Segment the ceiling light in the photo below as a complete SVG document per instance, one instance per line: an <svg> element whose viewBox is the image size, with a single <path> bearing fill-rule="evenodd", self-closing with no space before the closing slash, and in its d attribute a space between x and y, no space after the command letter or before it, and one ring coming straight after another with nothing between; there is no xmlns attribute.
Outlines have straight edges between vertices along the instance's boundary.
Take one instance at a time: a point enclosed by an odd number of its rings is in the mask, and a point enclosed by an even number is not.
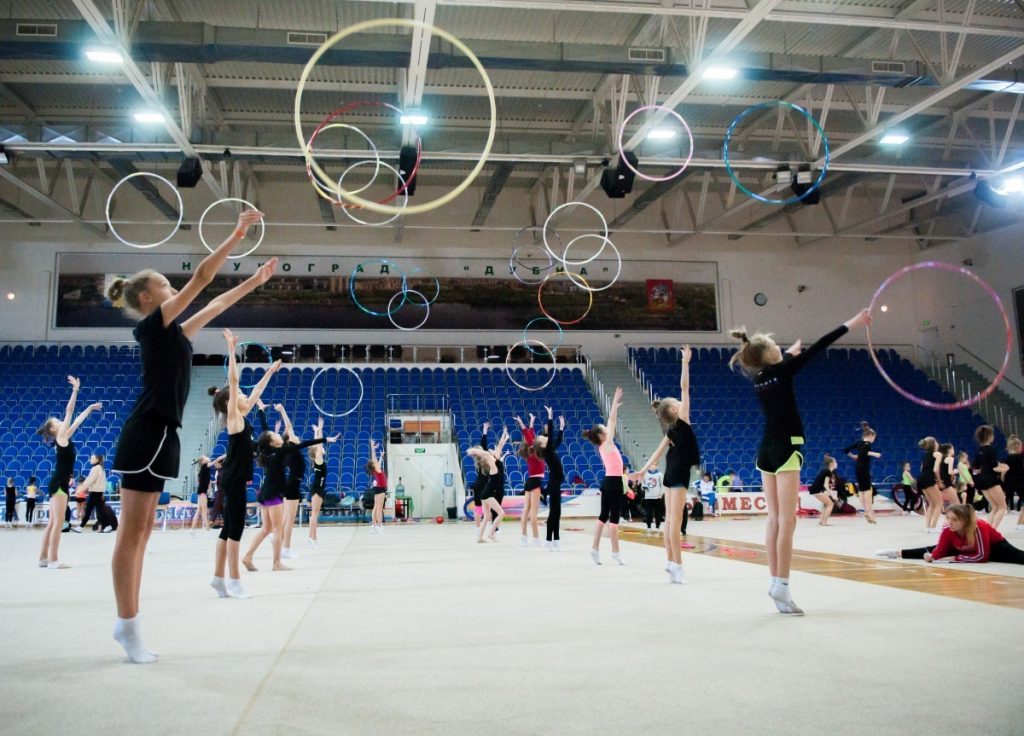
<svg viewBox="0 0 1024 736"><path fill-rule="evenodd" d="M702 78L714 80L728 80L732 79L738 74L738 70L732 67L720 66L710 66L703 71Z"/></svg>
<svg viewBox="0 0 1024 736"><path fill-rule="evenodd" d="M3 145L0 145L0 164L5 166L9 164L9 158Z"/></svg>
<svg viewBox="0 0 1024 736"><path fill-rule="evenodd" d="M141 111L134 114L134 118L137 122L144 123L163 123L166 119L162 113L155 111Z"/></svg>
<svg viewBox="0 0 1024 736"><path fill-rule="evenodd" d="M1004 179L1000 190L1005 193L1019 193L1024 191L1024 178L1018 177L1009 177Z"/></svg>
<svg viewBox="0 0 1024 736"><path fill-rule="evenodd" d="M16 297L15 293L11 292L9 292L5 295L8 300L14 300Z"/></svg>
<svg viewBox="0 0 1024 736"><path fill-rule="evenodd" d="M411 112L400 115L400 123L404 125L423 126L427 124L429 119L428 116L421 112Z"/></svg>
<svg viewBox="0 0 1024 736"><path fill-rule="evenodd" d="M881 308L880 308L883 313L888 311L888 306L886 305L882 305Z"/></svg>
<svg viewBox="0 0 1024 736"><path fill-rule="evenodd" d="M896 132L888 132L880 140L880 145L904 145L910 138L910 136L904 133Z"/></svg>
<svg viewBox="0 0 1024 736"><path fill-rule="evenodd" d="M114 64L120 64L124 62L123 55L118 51L111 48L99 47L86 49L85 56L91 61L99 63Z"/></svg>
<svg viewBox="0 0 1024 736"><path fill-rule="evenodd" d="M647 135L647 140L668 140L674 138L677 132L673 129L658 128L650 131Z"/></svg>

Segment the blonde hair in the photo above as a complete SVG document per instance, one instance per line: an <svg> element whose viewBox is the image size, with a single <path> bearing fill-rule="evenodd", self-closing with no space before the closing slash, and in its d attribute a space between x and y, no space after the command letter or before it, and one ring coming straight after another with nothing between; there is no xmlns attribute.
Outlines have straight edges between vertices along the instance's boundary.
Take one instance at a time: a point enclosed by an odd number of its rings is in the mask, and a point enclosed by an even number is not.
<svg viewBox="0 0 1024 736"><path fill-rule="evenodd" d="M145 269L127 278L119 277L114 279L108 288L106 294L111 303L115 305L123 299L124 309L137 318L142 316L140 311L141 305L140 296L148 287L151 278L160 274L152 269Z"/></svg>
<svg viewBox="0 0 1024 736"><path fill-rule="evenodd" d="M928 436L919 441L918 446L922 449L929 452L935 452L938 448L938 442L933 436Z"/></svg>
<svg viewBox="0 0 1024 736"><path fill-rule="evenodd" d="M1024 447L1024 444L1018 436L1012 433L1007 439L1007 451L1011 453L1020 453Z"/></svg>
<svg viewBox="0 0 1024 736"><path fill-rule="evenodd" d="M869 437L872 438L877 438L877 432L865 421L861 421L860 426L861 424L862 439L866 441Z"/></svg>
<svg viewBox="0 0 1024 736"><path fill-rule="evenodd" d="M674 423L669 414L670 409L678 404L679 400L671 397L654 401L651 403L651 407L655 412L657 417L664 428L668 428Z"/></svg>
<svg viewBox="0 0 1024 736"><path fill-rule="evenodd" d="M767 354L778 347L770 334L758 333L749 338L745 328L730 330L730 336L741 341L741 346L731 358L729 364L730 369L734 369L738 365L743 373L749 377L753 377L768 364Z"/></svg>

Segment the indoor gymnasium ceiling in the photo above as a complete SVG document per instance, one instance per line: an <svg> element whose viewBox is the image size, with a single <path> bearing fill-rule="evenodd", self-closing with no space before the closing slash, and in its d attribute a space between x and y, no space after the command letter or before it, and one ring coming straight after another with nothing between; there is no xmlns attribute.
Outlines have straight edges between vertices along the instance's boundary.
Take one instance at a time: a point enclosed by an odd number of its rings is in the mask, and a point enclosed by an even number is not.
<svg viewBox="0 0 1024 736"><path fill-rule="evenodd" d="M12 0L0 3L0 136L11 162L0 168L2 217L31 219L24 201L75 215L76 204L55 193L58 179L102 174L104 182L116 181L131 170L158 167L173 171L186 154L206 160L205 186L224 197L241 176L269 182L303 182L305 173L293 123L296 91L305 61L325 37L356 22L385 18L418 18L458 36L484 60L494 86L498 116L493 151L476 185L480 207L465 216L465 226L485 227L491 207L501 207L502 190L518 188L545 201L606 197L598 186L603 158L614 162L622 118L641 104L667 104L684 116L694 135L693 157L686 174L656 185L638 181L615 225L626 228L631 217L655 203L681 232L716 230L744 234L779 219L808 242L829 233L915 238L923 245L1005 227L1020 218L1011 174L1024 159L1024 127L1017 124L1024 92L1024 2L1020 0L753 0L631 1L595 0L418 0L409 3L362 0ZM316 66L303 94L302 115L306 135L331 111L352 101L384 102L427 115L421 182L451 187L479 157L488 130L489 108L481 77L450 44L427 33L386 26L348 39ZM833 156L810 227L802 203L781 208L757 203L735 190L722 161L722 141L731 122L749 106L780 101L798 104L823 123ZM762 168L743 168L740 181L755 191L768 191L775 160L821 163L822 148L800 115L779 116L775 106L747 115L735 135L734 155L762 161ZM372 135L382 153L395 157L403 135L387 108L370 105L341 118ZM664 176L685 157L687 138L635 145L643 171ZM354 133L336 130L324 145L326 157L365 147ZM84 52L98 46L126 52L121 65L90 62ZM137 123L133 116L144 109L164 112L164 123ZM876 218L850 218L851 201L869 204ZM981 179L993 185L987 205L974 193ZM733 79L704 78L710 68L735 70ZM903 145L882 145L887 132L906 135Z"/></svg>

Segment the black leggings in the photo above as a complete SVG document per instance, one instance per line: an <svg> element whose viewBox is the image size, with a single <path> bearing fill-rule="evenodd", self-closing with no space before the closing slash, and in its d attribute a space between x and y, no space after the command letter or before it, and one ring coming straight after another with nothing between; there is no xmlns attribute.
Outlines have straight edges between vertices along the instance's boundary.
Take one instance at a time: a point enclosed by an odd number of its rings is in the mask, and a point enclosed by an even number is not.
<svg viewBox="0 0 1024 736"><path fill-rule="evenodd" d="M11 498L7 498L5 508L5 523L12 523L14 518L15 512L15 500Z"/></svg>
<svg viewBox="0 0 1024 736"><path fill-rule="evenodd" d="M559 540L561 509L561 491L560 487L561 483L556 479L550 479L544 492L547 498L549 508L546 529L546 538L548 542Z"/></svg>
<svg viewBox="0 0 1024 736"><path fill-rule="evenodd" d="M26 519L27 523L31 524L33 523L35 506L36 506L36 498L28 498L26 502Z"/></svg>
<svg viewBox="0 0 1024 736"><path fill-rule="evenodd" d="M922 495L910 486L901 484L893 487L893 499L901 509L908 512L914 511L920 506ZM903 497L903 501L901 502L897 491L902 491Z"/></svg>
<svg viewBox="0 0 1024 736"><path fill-rule="evenodd" d="M622 476L606 476L602 481L600 490L601 492L599 522L619 525L622 504L624 497Z"/></svg>
<svg viewBox="0 0 1024 736"><path fill-rule="evenodd" d="M90 519L94 509L104 504L104 492L90 492L87 497L85 510L79 526L83 529ZM98 512L96 517L99 518Z"/></svg>
<svg viewBox="0 0 1024 736"><path fill-rule="evenodd" d="M689 509L685 495L682 500L683 508L682 518L681 525L681 535L686 536L687 531L687 527L689 516Z"/></svg>
<svg viewBox="0 0 1024 736"><path fill-rule="evenodd" d="M645 498L644 502L645 514L645 522L648 529L651 529L652 522L656 524L656 528L660 529L661 524L664 520L665 510L664 501L662 498L648 499Z"/></svg>
<svg viewBox="0 0 1024 736"><path fill-rule="evenodd" d="M224 491L223 516L223 524L219 537L222 540L240 541L245 526L246 508L246 483L234 484L220 483Z"/></svg>
<svg viewBox="0 0 1024 736"><path fill-rule="evenodd" d="M1004 539L992 545L990 552L989 562L1004 562L1024 565L1024 551L1017 548ZM924 555L933 551L936 547L930 546L928 547L901 550L900 555L903 559L923 559Z"/></svg>

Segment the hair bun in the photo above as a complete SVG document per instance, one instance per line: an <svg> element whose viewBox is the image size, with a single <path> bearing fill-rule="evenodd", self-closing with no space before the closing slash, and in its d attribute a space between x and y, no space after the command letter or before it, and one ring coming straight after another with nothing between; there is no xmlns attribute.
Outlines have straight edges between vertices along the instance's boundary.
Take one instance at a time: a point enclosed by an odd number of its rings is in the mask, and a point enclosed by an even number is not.
<svg viewBox="0 0 1024 736"><path fill-rule="evenodd" d="M121 277L117 277L111 282L107 290L107 298L113 303L117 303L123 298L127 281L127 280Z"/></svg>
<svg viewBox="0 0 1024 736"><path fill-rule="evenodd" d="M219 387L214 386L210 386L207 391L209 396L215 396L219 390Z"/></svg>

